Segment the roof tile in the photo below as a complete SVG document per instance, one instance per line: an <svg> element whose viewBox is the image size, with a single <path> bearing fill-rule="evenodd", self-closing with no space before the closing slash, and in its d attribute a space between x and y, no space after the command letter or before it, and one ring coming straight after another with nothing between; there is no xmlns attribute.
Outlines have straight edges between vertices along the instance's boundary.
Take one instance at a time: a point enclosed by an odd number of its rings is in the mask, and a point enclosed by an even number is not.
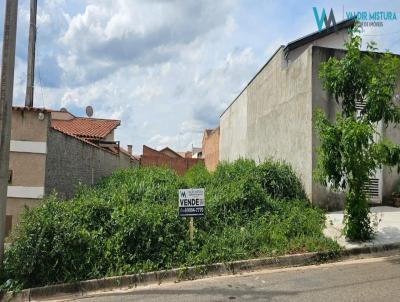
<svg viewBox="0 0 400 302"><path fill-rule="evenodd" d="M102 139L106 137L110 132L120 125L120 121L118 120L101 119L85 118L76 117L76 118L69 120L51 120L51 127L67 134L90 139Z"/></svg>

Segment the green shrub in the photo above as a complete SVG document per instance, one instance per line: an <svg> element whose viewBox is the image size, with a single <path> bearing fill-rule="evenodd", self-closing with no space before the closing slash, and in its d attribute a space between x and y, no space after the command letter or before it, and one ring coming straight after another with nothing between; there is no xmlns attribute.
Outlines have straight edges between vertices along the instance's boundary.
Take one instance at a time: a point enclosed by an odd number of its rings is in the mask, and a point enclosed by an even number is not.
<svg viewBox="0 0 400 302"><path fill-rule="evenodd" d="M307 199L304 189L301 182L293 170L292 167L284 162L275 162L271 160L267 160L258 166L258 170L259 176L261 180L262 186L265 190L272 198L277 199L285 200L298 199Z"/></svg>
<svg viewBox="0 0 400 302"><path fill-rule="evenodd" d="M177 199L177 191L183 184L182 179L172 170L160 167L144 167L146 168L121 170L115 172L112 177L105 178L103 182L93 190L89 191L89 196L84 196L85 198L93 195L94 194L101 198L114 204L125 205L131 203L136 203L144 201L151 203L161 203Z"/></svg>
<svg viewBox="0 0 400 302"><path fill-rule="evenodd" d="M102 258L103 241L104 236L100 220L98 227L94 228L84 222L92 213L96 213L96 210L89 212L83 210L79 211L74 207L79 205L66 202L61 204L54 197L45 201L38 209L26 209L13 239L13 243L7 251L4 265L6 274L9 279L18 280L26 287L37 286L45 284L72 281L103 276L106 271L98 260ZM92 209L104 208L102 205L91 204ZM78 216L73 215L76 212ZM95 215L94 219L99 216Z"/></svg>
<svg viewBox="0 0 400 302"><path fill-rule="evenodd" d="M122 273L143 271L143 267L154 270L168 267L172 267L174 263L179 263L184 255L180 255L177 251L177 246L187 244L188 233L186 225L181 220L177 218L177 210L175 205L169 204L151 204L144 202L134 205L130 205L122 211L115 212L112 218L112 223L114 227L114 232L107 242L106 257L110 259L112 264L111 271Z"/></svg>
<svg viewBox="0 0 400 302"><path fill-rule="evenodd" d="M240 224L246 222L258 213L264 213L270 210L269 198L265 193L261 185L257 172L257 168L255 162L251 160L240 159L232 163L223 162L218 165L210 183L206 188L206 209L207 221L205 221L205 229L224 227L233 223Z"/></svg>
<svg viewBox="0 0 400 302"><path fill-rule="evenodd" d="M212 179L212 175L210 173L206 168L204 164L197 164L188 170L183 177L184 182L187 188L204 188L209 186Z"/></svg>
<svg viewBox="0 0 400 302"><path fill-rule="evenodd" d="M306 251L334 250L338 246L323 236L324 214L307 203L300 183L289 166L271 161L257 166L254 161L241 159L231 163L221 163L212 175L202 166L195 166L182 178L174 172L164 168L142 168L118 171L94 187L81 186L73 200L61 201L53 196L44 201L40 207L25 211L17 228L12 236L13 243L6 253L4 265L4 288L14 288L29 287L130 273L143 272L180 266L234 260L260 256L276 255ZM195 219L195 240L191 244L188 239L188 220L178 217L178 189L187 187L204 187L206 191L206 217ZM291 202L282 202L292 198Z"/></svg>

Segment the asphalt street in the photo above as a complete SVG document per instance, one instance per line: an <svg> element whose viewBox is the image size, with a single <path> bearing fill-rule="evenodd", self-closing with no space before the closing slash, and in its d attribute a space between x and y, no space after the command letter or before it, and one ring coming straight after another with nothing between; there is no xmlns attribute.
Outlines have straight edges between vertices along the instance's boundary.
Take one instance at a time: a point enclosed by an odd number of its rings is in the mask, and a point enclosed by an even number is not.
<svg viewBox="0 0 400 302"><path fill-rule="evenodd" d="M131 290L100 294L92 297L71 299L67 301L90 302L162 301L178 302L183 301L305 301L309 302L316 301L362 301L366 302L371 301L400 302L400 255L387 257L351 260L335 263L312 266L274 270L267 270L239 275L218 277L199 280L165 284L138 288Z"/></svg>

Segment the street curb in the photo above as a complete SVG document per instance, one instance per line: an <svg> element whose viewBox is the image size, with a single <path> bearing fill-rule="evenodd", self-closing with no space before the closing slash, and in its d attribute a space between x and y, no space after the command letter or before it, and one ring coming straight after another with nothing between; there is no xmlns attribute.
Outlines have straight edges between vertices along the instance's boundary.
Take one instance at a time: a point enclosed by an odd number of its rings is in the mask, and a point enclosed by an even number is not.
<svg viewBox="0 0 400 302"><path fill-rule="evenodd" d="M127 275L82 281L74 283L67 283L27 289L21 291L13 295L9 292L4 296L2 301L22 302L35 300L39 300L53 297L69 295L76 295L82 297L96 291L109 291L117 289L131 288L153 284L160 284L163 282L175 282L198 279L209 277L234 274L264 269L301 266L315 264L328 261L328 260L344 258L364 254L371 254L395 250L400 250L400 242L398 243L386 244L353 248L344 250L336 254L328 252L317 253L319 252L254 259L236 261L225 263L219 263L208 265L203 265L166 270L152 272L140 274Z"/></svg>

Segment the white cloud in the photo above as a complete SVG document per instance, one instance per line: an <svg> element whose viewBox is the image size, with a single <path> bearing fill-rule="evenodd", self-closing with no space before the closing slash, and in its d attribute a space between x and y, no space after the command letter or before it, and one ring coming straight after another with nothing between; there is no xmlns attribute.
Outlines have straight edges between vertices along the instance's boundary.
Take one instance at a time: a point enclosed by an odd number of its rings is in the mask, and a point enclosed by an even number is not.
<svg viewBox="0 0 400 302"><path fill-rule="evenodd" d="M117 139L121 140L122 145L133 144L136 153L141 152L141 145L146 144L156 148L168 146L181 151L200 145L204 128L217 126L220 114L280 45L316 30L316 26L311 7L297 2L290 3L294 13L281 14L289 6L280 2L251 4L238 1L182 0L39 0L37 59L35 105L57 109L64 107L83 115L85 106L93 105L96 117L121 119L122 123L117 132ZM21 0L15 95L19 103L23 103L25 91L27 33L29 0ZM397 40L388 35L388 46Z"/></svg>
<svg viewBox="0 0 400 302"><path fill-rule="evenodd" d="M122 125L118 131L118 137L125 143L148 144L158 147L169 145L182 151L193 144L200 145L204 128L217 126L219 114L253 71L255 62L251 48L236 48L232 50L226 41L232 39L236 26L232 13L234 2L189 1L184 3L177 1L136 1L120 0L113 3L107 0L89 2L82 12L72 16L64 17L68 25L57 40L61 49L57 54L57 64L62 70L63 87L55 88L42 88L36 91L36 96L46 95L50 107L83 108L89 104L95 108L95 117L108 117L122 119ZM43 22L48 22L47 17L43 17Z"/></svg>
<svg viewBox="0 0 400 302"><path fill-rule="evenodd" d="M91 2L82 14L77 14L71 18L68 28L60 40L61 44L69 50L59 57L59 64L65 70L66 80L77 85L100 79L126 65L150 66L169 61L181 53L181 48L211 31L228 23L229 10L231 10L234 2L230 1L163 1L102 0Z"/></svg>

